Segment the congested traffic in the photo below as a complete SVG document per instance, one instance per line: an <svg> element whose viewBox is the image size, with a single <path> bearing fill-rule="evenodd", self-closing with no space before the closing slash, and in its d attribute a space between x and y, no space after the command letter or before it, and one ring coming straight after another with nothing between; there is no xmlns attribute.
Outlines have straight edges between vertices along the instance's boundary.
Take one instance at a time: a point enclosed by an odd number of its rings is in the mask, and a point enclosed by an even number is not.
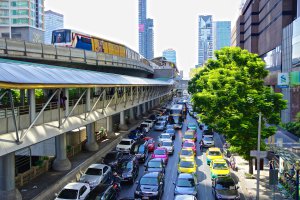
<svg viewBox="0 0 300 200"><path fill-rule="evenodd" d="M90 166L83 174L78 183L70 183L61 190L56 199L103 199L107 200L120 199L126 200L135 199L197 200L198 199L240 199L239 188L236 184L230 173L231 169L228 163L227 158L223 156L222 142L216 138L216 134L206 126L200 122L197 115L193 111L192 106L187 98L177 98L165 104L163 107L154 109L152 114L139 125L136 129L131 131L126 138L123 138L114 150L105 155L100 163L96 163Z"/></svg>

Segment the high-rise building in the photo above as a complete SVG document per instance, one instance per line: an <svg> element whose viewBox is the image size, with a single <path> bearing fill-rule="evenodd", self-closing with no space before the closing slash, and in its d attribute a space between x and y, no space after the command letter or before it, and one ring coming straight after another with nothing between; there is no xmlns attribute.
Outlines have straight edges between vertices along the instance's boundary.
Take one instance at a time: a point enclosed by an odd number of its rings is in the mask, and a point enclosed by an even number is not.
<svg viewBox="0 0 300 200"><path fill-rule="evenodd" d="M218 50L226 46L230 46L231 42L231 22L229 21L217 21L213 22L213 45L213 50Z"/></svg>
<svg viewBox="0 0 300 200"><path fill-rule="evenodd" d="M146 17L147 7L146 3L147 4L146 0L139 0L139 53L148 59L152 59L154 56L154 52L153 47L154 43L153 38L153 19L151 19Z"/></svg>
<svg viewBox="0 0 300 200"><path fill-rule="evenodd" d="M43 42L44 32L43 34L44 28L44 0L0 0L0 37L5 38L9 38L28 41L33 42Z"/></svg>
<svg viewBox="0 0 300 200"><path fill-rule="evenodd" d="M172 49L166 49L168 50L164 50L163 53L163 58L164 56L167 60L172 62L176 64L176 51Z"/></svg>
<svg viewBox="0 0 300 200"><path fill-rule="evenodd" d="M209 58L212 58L213 54L213 43L212 24L212 16L210 15L200 15L198 25L199 23L198 36L198 66L202 66Z"/></svg>
<svg viewBox="0 0 300 200"><path fill-rule="evenodd" d="M53 30L60 29L64 28L64 16L61 14L54 12L50 10L46 11L45 12L45 28L44 43L47 44L51 44L52 32Z"/></svg>

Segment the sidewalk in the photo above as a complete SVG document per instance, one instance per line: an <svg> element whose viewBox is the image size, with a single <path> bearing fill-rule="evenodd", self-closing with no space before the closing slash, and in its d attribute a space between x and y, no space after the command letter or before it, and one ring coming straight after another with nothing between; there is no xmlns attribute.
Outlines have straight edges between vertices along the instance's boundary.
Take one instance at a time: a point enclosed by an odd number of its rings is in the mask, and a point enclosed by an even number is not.
<svg viewBox="0 0 300 200"><path fill-rule="evenodd" d="M55 188L56 192L59 192L60 188L60 182L64 182L63 179L68 179L68 177L74 177L74 174L76 174L76 179L78 179L79 169L83 168L83 167L90 159L96 156L96 157L93 162L97 162L102 158L95 155L100 154L104 156L107 152L112 149L108 149L110 143L115 144L122 137L126 135L130 131L138 126L144 119L144 118L138 121L130 127L128 131L119 131L120 134L105 140L101 141L99 144L99 149L97 152L93 152L83 151L78 154L74 157L70 159L72 166L70 170L62 172L58 172L51 169L47 172L37 177L27 184L20 188L18 188L22 196L23 200L39 199L41 194L45 193L45 191ZM47 197L42 199L52 199ZM54 198L54 193L52 194Z"/></svg>

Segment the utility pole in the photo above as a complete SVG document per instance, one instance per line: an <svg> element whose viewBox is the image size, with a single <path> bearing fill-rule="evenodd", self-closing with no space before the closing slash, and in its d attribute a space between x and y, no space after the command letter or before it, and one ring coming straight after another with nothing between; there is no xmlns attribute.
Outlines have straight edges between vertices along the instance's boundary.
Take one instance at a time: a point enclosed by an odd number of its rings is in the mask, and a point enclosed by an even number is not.
<svg viewBox="0 0 300 200"><path fill-rule="evenodd" d="M262 115L260 111L259 113L258 129L258 137L257 152L257 183L256 200L259 200L259 192L260 176L260 150L261 134L261 115Z"/></svg>

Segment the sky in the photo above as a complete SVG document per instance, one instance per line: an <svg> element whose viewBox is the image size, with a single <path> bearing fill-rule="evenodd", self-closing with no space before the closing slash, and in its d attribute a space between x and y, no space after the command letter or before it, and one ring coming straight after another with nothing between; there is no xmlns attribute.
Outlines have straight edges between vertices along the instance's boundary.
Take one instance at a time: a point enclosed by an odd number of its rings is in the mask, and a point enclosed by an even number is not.
<svg viewBox="0 0 300 200"><path fill-rule="evenodd" d="M162 55L163 50L171 48L176 50L177 58L177 68L184 71L184 77L187 78L191 67L194 68L197 63L198 33L198 15L213 15L213 21L231 21L233 27L238 16L241 0L147 0L147 18L152 18L154 21L154 58ZM64 24L65 28L69 28L77 30L81 32L93 35L121 43L133 49L138 52L138 0L49 0L45 0L45 10L50 10L60 13L64 15Z"/></svg>

